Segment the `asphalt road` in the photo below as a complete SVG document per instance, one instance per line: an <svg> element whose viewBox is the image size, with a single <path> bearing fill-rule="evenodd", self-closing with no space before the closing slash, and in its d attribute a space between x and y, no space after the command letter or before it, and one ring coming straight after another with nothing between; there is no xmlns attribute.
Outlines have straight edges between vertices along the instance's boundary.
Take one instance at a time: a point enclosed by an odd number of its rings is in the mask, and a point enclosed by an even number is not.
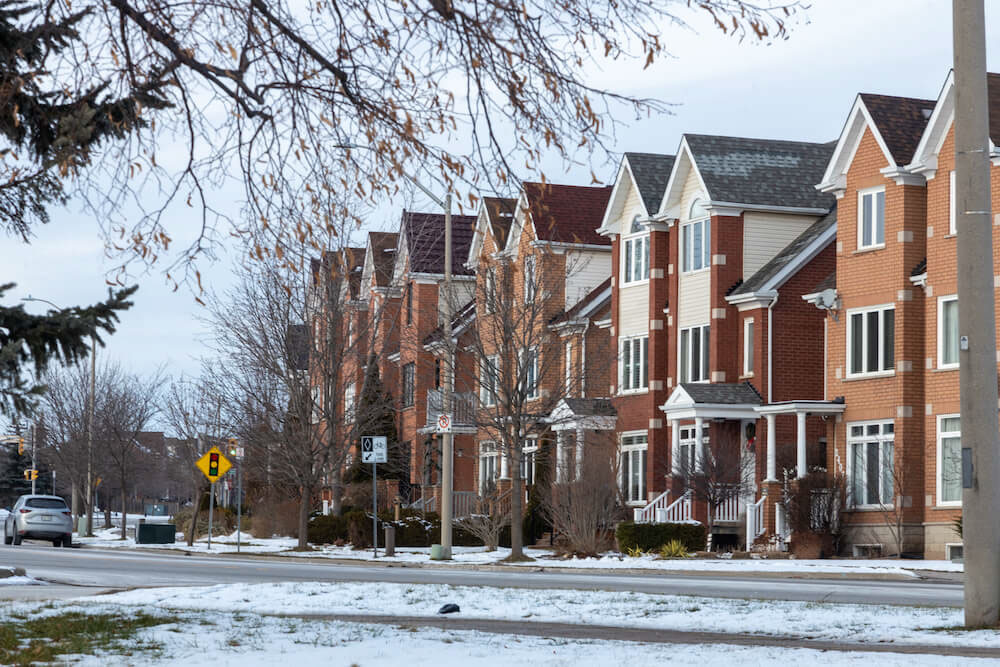
<svg viewBox="0 0 1000 667"><path fill-rule="evenodd" d="M771 577L761 575L729 576L684 575L656 573L626 574L523 568L466 569L431 567L366 565L277 557L190 556L177 553L156 553L94 549L62 549L40 544L25 544L18 547L0 545L0 565L23 566L32 577L65 584L109 588L299 581L348 582L371 581L549 589L605 590L715 597L962 607L962 584L948 581L876 581L832 577L828 579Z"/></svg>

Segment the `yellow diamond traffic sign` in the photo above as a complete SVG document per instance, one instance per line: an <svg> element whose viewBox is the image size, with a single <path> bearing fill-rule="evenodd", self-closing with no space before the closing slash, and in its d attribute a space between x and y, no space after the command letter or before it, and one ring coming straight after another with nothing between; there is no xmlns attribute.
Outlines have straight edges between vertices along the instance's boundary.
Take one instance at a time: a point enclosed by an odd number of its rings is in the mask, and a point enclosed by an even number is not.
<svg viewBox="0 0 1000 667"><path fill-rule="evenodd" d="M224 475L232 466L230 462L217 447L214 446L196 461L195 465L208 479L212 483L216 482L218 478Z"/></svg>

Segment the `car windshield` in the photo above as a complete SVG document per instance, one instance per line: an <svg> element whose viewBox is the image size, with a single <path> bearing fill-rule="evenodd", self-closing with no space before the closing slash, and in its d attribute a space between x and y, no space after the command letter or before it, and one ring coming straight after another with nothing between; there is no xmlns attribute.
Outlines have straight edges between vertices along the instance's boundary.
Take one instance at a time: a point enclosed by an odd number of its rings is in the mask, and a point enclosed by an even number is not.
<svg viewBox="0 0 1000 667"><path fill-rule="evenodd" d="M26 507L38 509L65 509L67 506L64 500L54 498L34 498L26 500L25 504Z"/></svg>

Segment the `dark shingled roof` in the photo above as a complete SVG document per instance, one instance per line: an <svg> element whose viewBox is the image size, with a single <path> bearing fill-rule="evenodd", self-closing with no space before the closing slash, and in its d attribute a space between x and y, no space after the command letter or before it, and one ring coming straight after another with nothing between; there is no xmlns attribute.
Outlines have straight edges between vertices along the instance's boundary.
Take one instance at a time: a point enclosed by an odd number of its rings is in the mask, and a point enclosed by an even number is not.
<svg viewBox="0 0 1000 667"><path fill-rule="evenodd" d="M351 299L357 299L360 292L361 279L363 271L366 248L355 248L349 247L344 249L348 273L348 280Z"/></svg>
<svg viewBox="0 0 1000 667"><path fill-rule="evenodd" d="M405 229L408 247L410 272L440 275L444 274L445 215L436 213L423 213L403 211L401 229ZM452 270L454 275L472 275L472 271L464 266L473 238L476 216L452 215Z"/></svg>
<svg viewBox="0 0 1000 667"><path fill-rule="evenodd" d="M825 216L821 218L814 223L756 272L731 292L733 295L750 294L762 288L767 282L781 271L808 246L821 236L836 224L836 207Z"/></svg>
<svg viewBox="0 0 1000 667"><path fill-rule="evenodd" d="M617 416L617 412L609 399L595 398L563 398L567 405L574 414L578 416Z"/></svg>
<svg viewBox="0 0 1000 667"><path fill-rule="evenodd" d="M538 240L565 243L611 246L611 239L597 234L612 190L610 186L600 187L561 185L524 182L523 187Z"/></svg>
<svg viewBox="0 0 1000 667"><path fill-rule="evenodd" d="M707 189L709 198L714 201L773 206L829 209L835 202L833 195L816 191L815 184L820 182L836 144L827 144L690 134L686 134L685 138Z"/></svg>
<svg viewBox="0 0 1000 667"><path fill-rule="evenodd" d="M320 258L310 258L310 266L313 286L318 286L323 278L333 278L344 272L347 276L350 293L350 298L354 299L358 296L363 269L365 249L348 247L338 251L323 251ZM342 252L343 262L339 260L338 256Z"/></svg>
<svg viewBox="0 0 1000 667"><path fill-rule="evenodd" d="M391 283L394 267L398 242L398 233L392 232L369 232L369 245L372 251L373 258L375 282L377 287L386 287Z"/></svg>
<svg viewBox="0 0 1000 667"><path fill-rule="evenodd" d="M506 242L516 208L517 200L509 198L483 197L483 203L491 229L498 249L503 248Z"/></svg>
<svg viewBox="0 0 1000 667"><path fill-rule="evenodd" d="M911 162L936 102L929 100L862 93L860 96L864 104L897 165L902 166Z"/></svg>
<svg viewBox="0 0 1000 667"><path fill-rule="evenodd" d="M453 316L452 321L453 334L457 328L467 320L476 318L476 300L474 298L459 308ZM444 341L444 333L443 326L440 325L424 338L423 343L426 346L436 342Z"/></svg>
<svg viewBox="0 0 1000 667"><path fill-rule="evenodd" d="M911 272L910 276L913 277L921 275L927 271L927 258L925 257L915 266Z"/></svg>
<svg viewBox="0 0 1000 667"><path fill-rule="evenodd" d="M675 156L649 153L627 152L623 156L628 162L638 190L648 213L653 216L658 211L675 161Z"/></svg>
<svg viewBox="0 0 1000 667"><path fill-rule="evenodd" d="M611 292L609 291L605 294L601 294L611 287L611 279L609 276L606 280L592 290L573 306L569 309L561 312L550 319L550 326L575 319L576 319L581 312L587 310L593 306L592 316L601 312L610 304L611 298Z"/></svg>
<svg viewBox="0 0 1000 667"><path fill-rule="evenodd" d="M761 404L762 400L760 395L750 382L743 383L681 383L680 387L690 396L695 403L710 404Z"/></svg>
<svg viewBox="0 0 1000 667"><path fill-rule="evenodd" d="M818 293L823 291L827 289L836 289L836 270L830 274L813 289L814 293Z"/></svg>

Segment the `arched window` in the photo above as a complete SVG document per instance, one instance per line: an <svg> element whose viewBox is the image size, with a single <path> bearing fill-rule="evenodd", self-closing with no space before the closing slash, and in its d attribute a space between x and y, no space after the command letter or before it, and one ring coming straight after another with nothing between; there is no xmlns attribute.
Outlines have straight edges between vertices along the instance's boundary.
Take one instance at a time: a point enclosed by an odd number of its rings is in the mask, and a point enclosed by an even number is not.
<svg viewBox="0 0 1000 667"><path fill-rule="evenodd" d="M682 227L682 271L687 272L695 271L710 267L711 254L710 233L711 222L705 201L700 198L691 203L688 220Z"/></svg>

